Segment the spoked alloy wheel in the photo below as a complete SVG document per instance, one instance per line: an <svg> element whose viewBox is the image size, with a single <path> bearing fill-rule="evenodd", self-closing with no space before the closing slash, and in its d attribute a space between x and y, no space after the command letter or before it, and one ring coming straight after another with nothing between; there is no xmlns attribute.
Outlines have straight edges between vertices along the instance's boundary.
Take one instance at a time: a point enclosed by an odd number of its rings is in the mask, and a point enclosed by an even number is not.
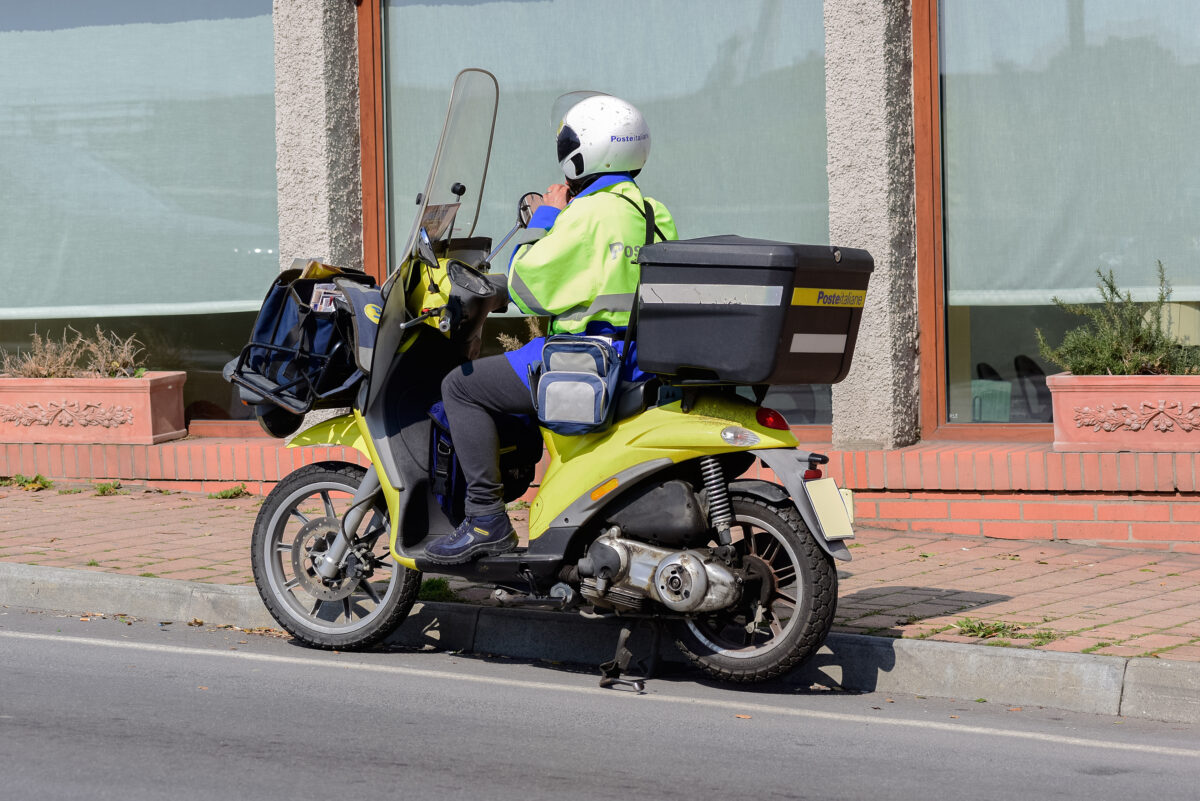
<svg viewBox="0 0 1200 801"><path fill-rule="evenodd" d="M676 624L677 647L692 661L715 678L739 682L763 681L779 676L811 656L821 646L832 624L837 601L837 575L831 558L821 549L791 502L775 504L750 495L730 493L734 521L730 534L743 566L754 579L746 581L740 601L734 607L712 613L704 613Z"/></svg>
<svg viewBox="0 0 1200 801"><path fill-rule="evenodd" d="M388 515L381 501L369 509L354 535L345 570L330 581L317 574L313 560L330 546L365 472L354 465L323 463L307 466L290 474L269 494L256 520L252 544L252 564L256 584L267 608L283 628L303 642L316 647L349 649L366 647L386 637L405 619L417 596L422 574L398 565L390 555Z"/></svg>

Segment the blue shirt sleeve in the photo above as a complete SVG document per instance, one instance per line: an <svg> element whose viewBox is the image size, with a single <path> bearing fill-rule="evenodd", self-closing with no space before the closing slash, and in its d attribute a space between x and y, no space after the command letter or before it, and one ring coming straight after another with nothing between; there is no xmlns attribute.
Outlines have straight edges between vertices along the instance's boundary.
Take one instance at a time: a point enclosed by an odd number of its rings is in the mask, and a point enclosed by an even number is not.
<svg viewBox="0 0 1200 801"><path fill-rule="evenodd" d="M552 228L560 210L554 207L547 205L541 205L534 212L527 227L533 229L539 228L548 230Z"/></svg>

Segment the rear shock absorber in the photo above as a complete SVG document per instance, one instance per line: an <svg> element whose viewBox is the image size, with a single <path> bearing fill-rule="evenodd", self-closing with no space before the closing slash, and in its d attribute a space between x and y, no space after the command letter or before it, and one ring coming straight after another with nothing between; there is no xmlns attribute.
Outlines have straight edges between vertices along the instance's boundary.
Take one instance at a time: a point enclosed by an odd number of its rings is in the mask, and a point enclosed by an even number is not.
<svg viewBox="0 0 1200 801"><path fill-rule="evenodd" d="M719 545L726 546L731 544L730 528L733 521L727 486L720 463L715 456L706 456L701 461L701 472L709 505L710 521L718 536Z"/></svg>

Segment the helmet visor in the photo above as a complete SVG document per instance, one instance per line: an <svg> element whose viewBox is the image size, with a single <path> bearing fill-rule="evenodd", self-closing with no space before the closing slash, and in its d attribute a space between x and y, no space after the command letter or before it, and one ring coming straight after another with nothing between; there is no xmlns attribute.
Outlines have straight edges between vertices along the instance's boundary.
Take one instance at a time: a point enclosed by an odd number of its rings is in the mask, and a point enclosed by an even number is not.
<svg viewBox="0 0 1200 801"><path fill-rule="evenodd" d="M564 125L558 134L557 141L557 157L560 162L566 159L581 148L581 142L578 136L574 130L570 125Z"/></svg>
<svg viewBox="0 0 1200 801"><path fill-rule="evenodd" d="M583 100L595 96L608 96L606 93L588 90L581 90L564 94L558 97L553 104L551 124L557 129L562 122L564 117L571 108Z"/></svg>

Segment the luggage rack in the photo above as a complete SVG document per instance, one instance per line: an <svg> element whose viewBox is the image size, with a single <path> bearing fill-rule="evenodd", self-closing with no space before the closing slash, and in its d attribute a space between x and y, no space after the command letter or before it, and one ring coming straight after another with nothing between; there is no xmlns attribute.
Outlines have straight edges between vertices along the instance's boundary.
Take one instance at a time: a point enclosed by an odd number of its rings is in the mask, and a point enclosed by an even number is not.
<svg viewBox="0 0 1200 801"><path fill-rule="evenodd" d="M681 402L681 410L686 414L694 407L698 394L707 388L746 387L753 392L756 403L761 405L770 388L770 384L750 384L712 379L682 379L672 376L655 376L662 383L658 388L657 405L663 405L677 401Z"/></svg>
<svg viewBox="0 0 1200 801"><path fill-rule="evenodd" d="M348 405L350 391L364 374L355 361L351 348L355 336L349 312L337 298L331 308L314 308L312 304L317 285L347 280L360 284L372 283L368 276L312 262L305 270L294 268L283 273L274 281L263 303L247 344L228 373L228 379L237 386L243 401L252 405L271 404L299 416L318 406ZM305 278L300 276L321 267L326 272L318 278ZM330 290L323 290L327 299Z"/></svg>
<svg viewBox="0 0 1200 801"><path fill-rule="evenodd" d="M263 401L271 403L296 414L303 414L312 409L315 403L331 398L354 384L362 374L361 370L354 370L349 377L332 389L321 391L336 357L342 356L345 350L343 341L336 341L328 353L321 354L307 351L299 344L291 347L253 340L245 346L230 377L233 383L248 390ZM261 367L274 368L275 378L265 374L252 363L256 358L261 360Z"/></svg>

